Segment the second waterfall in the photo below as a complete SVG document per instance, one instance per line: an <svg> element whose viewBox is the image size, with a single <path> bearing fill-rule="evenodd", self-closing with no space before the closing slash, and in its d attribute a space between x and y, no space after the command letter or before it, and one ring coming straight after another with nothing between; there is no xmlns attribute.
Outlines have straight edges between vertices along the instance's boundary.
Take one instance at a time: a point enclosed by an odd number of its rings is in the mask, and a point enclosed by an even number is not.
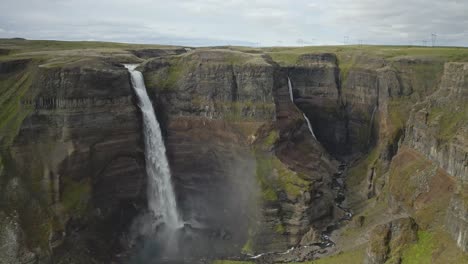
<svg viewBox="0 0 468 264"><path fill-rule="evenodd" d="M131 77L131 81L139 101L139 106L142 112L143 120L146 170L148 179L147 196L149 210L153 217L154 221L154 225L158 226L162 224L167 228L171 230L175 230L183 226L178 213L174 191L171 181L171 174L166 154L166 150L162 136L160 126L158 122L150 99L147 93L142 73L136 70L137 65L124 65L129 70Z"/></svg>
<svg viewBox="0 0 468 264"><path fill-rule="evenodd" d="M307 124L309 131L314 139L317 140L317 139L313 130L311 123L309 119L306 115L305 113L302 113L305 120ZM288 88L291 102L294 104L295 104L294 99L292 84L290 79L288 76Z"/></svg>

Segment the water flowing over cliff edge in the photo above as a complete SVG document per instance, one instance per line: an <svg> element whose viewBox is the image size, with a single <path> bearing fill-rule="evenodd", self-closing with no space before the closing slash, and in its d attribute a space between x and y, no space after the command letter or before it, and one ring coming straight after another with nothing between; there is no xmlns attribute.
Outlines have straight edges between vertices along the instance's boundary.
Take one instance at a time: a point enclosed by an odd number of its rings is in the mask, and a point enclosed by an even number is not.
<svg viewBox="0 0 468 264"><path fill-rule="evenodd" d="M268 263L310 260L323 257L332 263L343 263L343 259L358 263L412 262L461 263L467 260L466 230L467 126L468 50L451 48L381 47L362 46L283 48L262 49L239 47L197 48L147 46L95 43L81 51L78 43L55 43L53 49L25 40L1 40L3 52L0 58L0 224L0 256L8 263L100 263L133 261L135 256L170 261L160 254L161 240L135 239L134 231L142 222L159 223L157 231L173 225L179 257L187 262L220 263L224 260ZM139 64L140 75L123 67L122 63ZM320 249L324 233L334 245ZM141 255L135 252L156 252Z"/></svg>

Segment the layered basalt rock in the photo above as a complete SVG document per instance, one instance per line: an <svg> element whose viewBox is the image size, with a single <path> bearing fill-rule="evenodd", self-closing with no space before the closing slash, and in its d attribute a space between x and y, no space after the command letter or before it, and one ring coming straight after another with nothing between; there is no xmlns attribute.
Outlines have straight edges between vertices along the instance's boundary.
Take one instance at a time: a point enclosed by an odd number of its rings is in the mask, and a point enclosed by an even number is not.
<svg viewBox="0 0 468 264"><path fill-rule="evenodd" d="M161 49L131 50L139 58L148 59L141 67L164 134L180 211L190 230L202 230L208 239L195 248L204 256L219 256L284 250L295 245L308 245L319 240L320 232L344 213L334 203L330 182L338 164L331 156L346 160L363 155L375 147L362 167L362 188L365 198L387 199L392 210L411 214L422 229L441 224L438 216L444 216L445 226L460 248L466 250L466 225L465 184L467 173L466 63L447 63L444 70L441 61L401 57L390 59L359 55L349 59L340 54L308 54L299 56L294 65L280 66L260 51L249 53L225 49ZM146 188L140 116L126 70L117 64L115 58L56 60L38 67L35 60L0 61L1 83L11 88L2 90L0 111L0 170L1 180L0 243L9 245L0 249L0 254L10 261L47 261L48 255L53 254L58 262L98 259L105 262L127 242L123 233L136 214L144 210ZM407 230L412 242L415 232L411 219L402 224L393 221L378 228L385 235L366 254L371 263L391 259L395 244L390 237L400 237L398 230ZM311 136L302 116L302 111L308 116L316 133L318 142ZM290 101L287 82L288 76L292 81L295 104Z"/></svg>
<svg viewBox="0 0 468 264"><path fill-rule="evenodd" d="M466 228L465 224L463 200L460 196L464 189L463 180L466 176L466 132L467 120L465 105L466 98L464 77L466 69L465 63L446 63L444 68L438 61L417 60L404 58L385 63L384 67L376 70L367 70L372 78L365 82L372 84L374 91L368 91L370 98L363 97L361 101L364 105L374 101L378 108L376 118L376 147L368 158L367 171L368 177L362 187L366 189L368 199L381 194L379 198L385 197L390 207L396 213L404 212L413 216L421 227L426 228L445 224L447 230L462 249L467 248L463 235ZM351 69L347 82L353 73Z"/></svg>
<svg viewBox="0 0 468 264"><path fill-rule="evenodd" d="M415 107L408 122L408 128L405 137L405 143L420 152L427 158L434 162L457 180L457 192L454 193L447 211L446 226L451 235L461 249L467 251L466 231L468 227L463 193L466 192L466 183L468 175L468 140L467 136L468 118L468 109L466 103L468 96L468 82L466 78L468 70L468 65L464 63L446 63L444 73L438 90L425 101Z"/></svg>
<svg viewBox="0 0 468 264"><path fill-rule="evenodd" d="M261 55L249 55L237 52L200 50L179 56L168 58L156 58L146 63L144 72L147 86L153 89L152 93L165 100L161 104L169 104L173 107L166 107L167 115L193 115L216 119L224 119L229 121L264 120L272 120L275 112L273 101L272 88L274 84L273 66L266 62Z"/></svg>
<svg viewBox="0 0 468 264"><path fill-rule="evenodd" d="M334 199L331 189L331 177L336 170L337 164L335 160L329 156L319 142L315 140L308 129L301 112L289 98L287 79L283 74L284 78L278 78L275 93L275 100L277 112L276 122L270 126L263 127L257 132L258 137L254 145L257 163L257 180L259 181L263 199L262 216L263 222L255 229L256 235L253 239L256 251L264 252L273 250L280 251L288 247L302 245L309 245L320 241L320 234L329 224L340 217L340 210L334 204Z"/></svg>
<svg viewBox="0 0 468 264"><path fill-rule="evenodd" d="M468 81L466 78L468 71L468 64L464 63L447 63L445 66L444 74L437 92L432 95L412 112L408 125L405 142L409 145L422 153L430 159L436 162L450 174L458 178L464 182L468 180L468 158L467 125L468 109L466 103L468 96Z"/></svg>
<svg viewBox="0 0 468 264"><path fill-rule="evenodd" d="M349 144L346 113L341 101L341 92L340 73L335 54L308 54L300 56L296 65L287 69L288 75L291 80L296 105L306 114L311 122L314 132L321 143L328 151L337 155L343 155L349 153Z"/></svg>
<svg viewBox="0 0 468 264"><path fill-rule="evenodd" d="M446 223L447 228L453 240L456 241L457 246L464 251L467 252L468 250L468 212L466 200L466 185L462 185L459 189L453 196L450 202L447 214Z"/></svg>
<svg viewBox="0 0 468 264"><path fill-rule="evenodd" d="M287 85L287 73L268 58L260 54L246 54L223 50L196 50L183 55L170 58L155 58L144 65L145 80L166 128L169 159L173 165L176 191L185 219L195 219L202 223L209 223L218 228L224 225L225 230L236 235L227 245L232 248L228 251L242 250L247 253L283 250L299 243L304 235L312 229L311 225L316 222L317 232L333 217L333 202L325 193L329 192L327 183L334 170L330 157L322 154L323 148L313 140L299 111L290 101ZM265 149L258 147L258 139L262 137L272 133ZM270 127L262 132L256 132L261 125ZM212 201L220 191L226 194ZM295 147L287 143L295 137ZM296 153L295 149L300 146L302 151ZM240 199L239 195L232 196L233 192L245 197ZM274 147L276 140L283 141ZM320 198L313 198L320 192ZM240 243L240 249L233 246ZM286 183L287 179L295 181Z"/></svg>
<svg viewBox="0 0 468 264"><path fill-rule="evenodd" d="M144 158L141 146L141 124L126 70L101 61L90 61L85 64L76 65L70 64L64 67L47 68L39 66L38 73L32 82L34 97L24 97L19 103L21 108L29 109L29 113L22 122L18 134L12 143L2 152L5 162L3 193L18 193L14 201L6 207L6 215L17 215L19 228L25 235L25 242L20 246L34 252L37 258L47 258L50 252L68 240L82 241L91 240L98 244L102 236L112 240L118 239L118 233L124 231L124 227L135 212L126 208L126 204L145 205L146 179L144 169ZM111 222L114 230L97 229L100 223ZM92 233L91 237L86 238L87 229ZM120 219L110 218L120 214ZM108 249L117 244L104 246ZM94 248L98 251L105 248Z"/></svg>

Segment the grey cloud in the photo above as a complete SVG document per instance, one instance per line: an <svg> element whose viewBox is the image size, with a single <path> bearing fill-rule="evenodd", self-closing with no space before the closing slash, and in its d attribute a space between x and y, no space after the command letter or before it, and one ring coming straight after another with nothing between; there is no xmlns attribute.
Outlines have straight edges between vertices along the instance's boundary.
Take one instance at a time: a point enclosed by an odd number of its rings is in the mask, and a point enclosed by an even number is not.
<svg viewBox="0 0 468 264"><path fill-rule="evenodd" d="M360 39L367 43L380 44L409 44L430 38L430 34L434 32L438 34L439 44L448 45L468 45L468 2L453 0L330 0L297 0L293 1L275 0L180 0L176 1L158 0L61 0L1 0L0 5L0 37L23 37L35 39L45 39L49 38L70 40L87 39L114 41L191 45L214 45L237 44L249 45L259 42L263 45L298 45L297 40L302 39L304 44L335 44L341 42L345 35L349 36L352 43Z"/></svg>
<svg viewBox="0 0 468 264"><path fill-rule="evenodd" d="M430 38L431 33L436 32L440 37L440 41L447 45L467 45L468 35L468 28L464 25L468 25L468 2L456 1L452 0L444 1L426 0L422 1L416 0L411 1L397 0L382 0L378 1L364 0L360 1L342 0L330 2L324 10L325 14L323 22L337 29L355 36L355 37L366 38L376 43L405 44L409 41L416 41ZM452 34L458 34L459 39L454 39Z"/></svg>

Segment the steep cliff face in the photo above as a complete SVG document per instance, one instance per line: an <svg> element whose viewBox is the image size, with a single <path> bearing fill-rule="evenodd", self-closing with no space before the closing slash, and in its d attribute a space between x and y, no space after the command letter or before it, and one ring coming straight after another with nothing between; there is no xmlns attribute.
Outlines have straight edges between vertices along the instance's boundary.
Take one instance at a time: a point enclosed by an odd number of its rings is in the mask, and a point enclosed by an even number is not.
<svg viewBox="0 0 468 264"><path fill-rule="evenodd" d="M467 180L468 174L467 158L466 153L468 153L467 131L468 123L468 108L466 101L468 98L468 80L465 79L468 73L468 64L462 63L446 63L444 73L438 90L424 102L418 106L413 112L408 123L409 125L406 135L405 141L410 146L417 150L446 170L451 175L456 177L463 182Z"/></svg>
<svg viewBox="0 0 468 264"><path fill-rule="evenodd" d="M40 262L47 263L52 256L57 263L109 262L115 252L128 251L127 230L134 216L145 209L146 183L140 113L137 109L127 71L119 64L124 61L143 62L141 67L163 131L179 208L191 236L180 253L192 256L219 257L287 250L292 246L306 246L320 241L321 232L344 217L345 212L336 205L336 193L333 189L339 159L350 163L347 184L350 207L355 215L352 223L331 236L337 246L321 251L325 254L342 251L341 258L359 256L353 263L419 260L411 250L427 249L431 261L445 263L447 259L467 260L456 248L467 250L467 122L468 118L466 108L468 67L466 63L444 63L455 57L405 56L398 48L317 47L291 50L234 48L218 49L201 48L195 50L173 47L145 47L122 46L83 52L71 49L77 47L69 43L62 51L42 51L15 57L14 49L0 55L0 254L7 263ZM317 136L316 141L309 131L301 113L308 115ZM295 101L291 103L287 77L291 80ZM433 249L444 248L444 253Z"/></svg>
<svg viewBox="0 0 468 264"><path fill-rule="evenodd" d="M291 80L296 104L309 118L317 138L328 151L337 155L343 155L349 153L349 143L346 114L342 102L341 92L340 73L337 63L337 59L335 54L308 54L300 56L296 65L287 69L289 76Z"/></svg>
<svg viewBox="0 0 468 264"><path fill-rule="evenodd" d="M249 253L282 250L299 243L304 235L312 229L312 223L317 223L317 231L333 218L333 203L328 194L314 202L312 197L317 193L330 193L327 183L335 168L326 162L331 162L331 158L322 154L323 149L313 141L302 118L295 106L290 102L287 84L287 74L268 58L260 54L251 54L222 50L196 50L183 55L167 58L157 58L146 63L144 72L148 87L153 94L158 109L166 123L167 143L169 158L173 164L176 192L186 220L191 221L195 220L215 228L223 228L234 236L226 244L229 248L228 252L242 251Z"/></svg>
<svg viewBox="0 0 468 264"><path fill-rule="evenodd" d="M257 251L285 250L285 246L309 245L320 241L320 234L328 225L342 216L345 213L334 205L334 196L331 190L332 175L336 172L338 164L324 149L320 144L311 134L299 109L291 102L286 78L280 75L275 92L275 101L277 112L277 118L272 127L262 127L258 132L254 147L257 163L257 179L261 186L263 201L263 221L256 227L257 232L254 239Z"/></svg>
<svg viewBox="0 0 468 264"><path fill-rule="evenodd" d="M374 91L377 107L375 139L376 144L372 151L352 169L350 182L354 184L360 182L357 188L353 187L353 195L360 194L366 199L377 196L376 200L384 201L390 209L390 215L411 215L423 230L432 230L431 236L437 236L446 247L451 247L442 234L448 232L459 247L466 250L466 242L463 236L466 229L466 220L463 194L465 186L463 180L466 175L466 128L467 124L465 86L464 78L466 69L465 63L446 63L445 66L436 60L431 63L426 60L412 60L404 58L386 62L384 68L369 71L376 76L375 82L369 81ZM452 257L453 252L438 257L438 262ZM367 213L380 210L376 205L370 205ZM373 216L367 226L371 226L376 220ZM372 204L372 200L367 200L367 204ZM365 96L361 102L366 101ZM445 231L433 231L442 229Z"/></svg>
<svg viewBox="0 0 468 264"><path fill-rule="evenodd" d="M10 224L16 227L24 243L19 244L17 254L21 257L21 250L29 251L32 258L47 258L52 249L61 246L73 252L72 244L77 243L75 258L82 247L89 248L86 240L100 242L102 236L115 241L136 210L130 210L132 202L144 206L145 196L145 182L143 156L140 133L141 129L140 118L134 103L132 92L126 69L97 60L91 60L77 64L71 64L61 67L52 67L32 65L37 73L31 81L30 93L16 101L16 107L27 110L24 120L20 121L19 131L11 142L3 141L2 158L4 166L2 181L2 209ZM111 249L117 244L114 242L107 245L94 246L94 250ZM107 222L109 228L102 228ZM120 219L115 219L115 215L120 215Z"/></svg>
<svg viewBox="0 0 468 264"><path fill-rule="evenodd" d="M180 209L187 224L204 234L208 245L196 247L201 255L234 255L242 251L249 253L286 249L299 243L317 242L319 232L342 213L336 211L329 185L337 164L310 135L301 113L289 100L287 73L266 56L235 51L198 50L186 53L182 50L132 50L135 55L145 58L157 56L144 64L145 79L163 127ZM14 260L25 258L46 260L53 254L56 261L105 260L121 246L132 217L145 208L145 179L140 119L126 70L114 62L117 58L98 57L82 59L64 58L9 61L1 64L9 97L4 97L6 112L12 115L2 119L2 151L1 160L2 186L6 204L2 205L2 239L9 241L4 253ZM130 55L122 54L117 57L128 61ZM264 135L268 136L267 143L259 143ZM61 56L71 55L64 51Z"/></svg>
<svg viewBox="0 0 468 264"><path fill-rule="evenodd" d="M168 58L158 58L151 60L145 64L145 77L148 86L155 89L152 93L159 93L164 100L162 104L169 104L173 107L166 107L167 114L188 115L193 115L216 119L224 119L228 121L238 121L273 120L275 111L273 99L274 75L274 68L260 55L251 55L233 51L227 51L199 50L182 55Z"/></svg>
<svg viewBox="0 0 468 264"><path fill-rule="evenodd" d="M217 237L206 245L205 254L233 254L240 251L247 238L250 218L256 207L254 195L256 191L255 168L255 160L249 146L256 128L263 123L274 119L274 106L272 93L273 83L272 67L260 57L220 51L196 51L179 56L166 58L156 58L145 64L144 73L149 93L153 96L159 118L163 123L169 160L173 171L173 176L178 203L185 221L194 225L214 230L217 234L226 233L227 235ZM252 59L254 64L243 64Z"/></svg>
<svg viewBox="0 0 468 264"><path fill-rule="evenodd" d="M468 227L466 219L467 209L463 198L466 191L466 182L468 175L468 107L466 102L468 97L468 83L466 79L468 72L468 65L464 63L446 63L443 76L438 90L425 101L418 105L412 113L408 123L408 127L405 139L405 143L418 151L443 169L457 180L457 191L453 194L447 214L447 228L459 247L466 251L468 247L468 243L465 237Z"/></svg>

